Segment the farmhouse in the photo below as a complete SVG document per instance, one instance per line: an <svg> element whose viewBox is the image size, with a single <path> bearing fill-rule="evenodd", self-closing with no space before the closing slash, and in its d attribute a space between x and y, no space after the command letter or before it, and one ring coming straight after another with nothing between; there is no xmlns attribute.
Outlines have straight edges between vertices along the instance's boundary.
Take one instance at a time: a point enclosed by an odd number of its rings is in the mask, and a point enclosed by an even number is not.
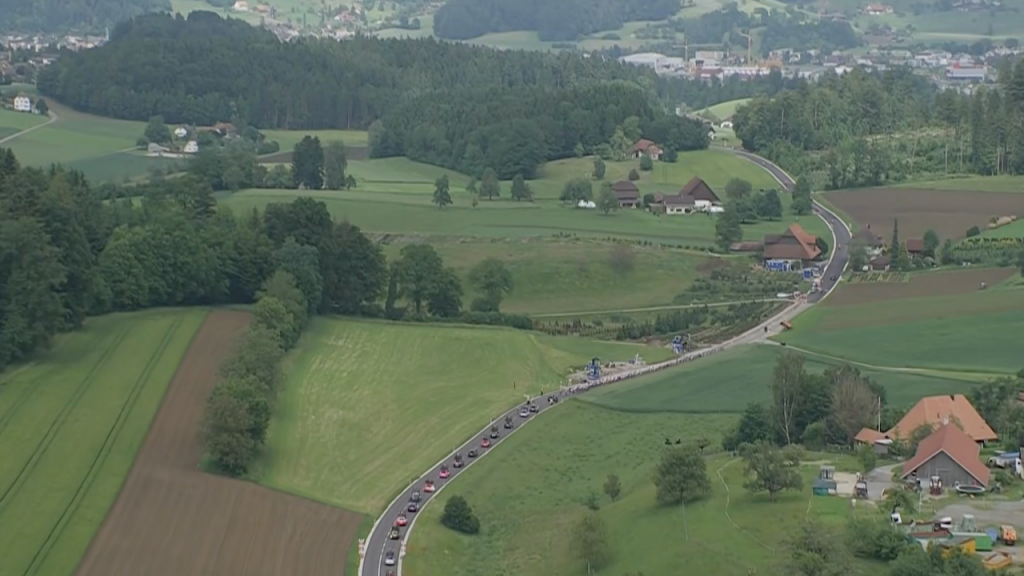
<svg viewBox="0 0 1024 576"><path fill-rule="evenodd" d="M698 177L693 177L676 195L664 195L660 193L655 193L655 203L663 209L665 214L690 214L697 212L719 213L723 211L719 197L704 180Z"/></svg>
<svg viewBox="0 0 1024 576"><path fill-rule="evenodd" d="M622 180L613 184L612 189L616 196L619 202L619 206L623 208L636 208L640 203L640 196L638 187L633 182L626 180Z"/></svg>
<svg viewBox="0 0 1024 576"><path fill-rule="evenodd" d="M645 155L649 156L654 160L660 160L663 152L661 148L652 141L645 139L640 139L634 144L630 150L630 154L633 159L639 159Z"/></svg>
<svg viewBox="0 0 1024 576"><path fill-rule="evenodd" d="M906 252L912 256L919 256L923 255L925 251L925 247L923 239L906 239L905 244Z"/></svg>
<svg viewBox="0 0 1024 576"><path fill-rule="evenodd" d="M925 480L934 476L940 477L944 486L953 486L957 484L987 486L990 478L988 468L979 460L980 447L963 431L955 424L947 423L920 442L916 454L903 467L902 479L914 477Z"/></svg>
<svg viewBox="0 0 1024 576"><path fill-rule="evenodd" d="M871 444L880 437L891 439L908 439L917 428L927 424L935 428L943 426L951 421L960 425L965 433L975 442L981 444L998 439L997 436L963 394L932 396L923 398L891 429L883 434L869 428L862 429L855 438L858 442Z"/></svg>
<svg viewBox="0 0 1024 576"><path fill-rule="evenodd" d="M817 238L803 230L798 224L792 224L784 233L777 235L765 235L764 243L763 259L765 266L771 269L785 270L794 269L798 266L804 268L821 255L821 251L817 244Z"/></svg>
<svg viewBox="0 0 1024 576"><path fill-rule="evenodd" d="M19 93L14 99L13 103L15 111L24 112L31 112L32 106L31 99L27 95L23 93Z"/></svg>
<svg viewBox="0 0 1024 576"><path fill-rule="evenodd" d="M890 6L878 3L873 3L868 5L865 9L865 14L876 16L886 14L892 14L894 11L892 7Z"/></svg>
<svg viewBox="0 0 1024 576"><path fill-rule="evenodd" d="M199 149L197 141L193 140L189 140L191 141L187 142L182 151L187 154L193 154L197 153Z"/></svg>

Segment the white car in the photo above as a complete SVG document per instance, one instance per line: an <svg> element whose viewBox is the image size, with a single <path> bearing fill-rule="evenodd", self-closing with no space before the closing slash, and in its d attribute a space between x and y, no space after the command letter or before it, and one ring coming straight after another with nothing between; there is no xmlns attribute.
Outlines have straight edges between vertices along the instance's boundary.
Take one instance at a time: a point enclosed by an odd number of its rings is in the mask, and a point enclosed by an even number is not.
<svg viewBox="0 0 1024 576"><path fill-rule="evenodd" d="M387 566L391 566L395 565L395 555L393 551L388 551L385 557L384 564Z"/></svg>

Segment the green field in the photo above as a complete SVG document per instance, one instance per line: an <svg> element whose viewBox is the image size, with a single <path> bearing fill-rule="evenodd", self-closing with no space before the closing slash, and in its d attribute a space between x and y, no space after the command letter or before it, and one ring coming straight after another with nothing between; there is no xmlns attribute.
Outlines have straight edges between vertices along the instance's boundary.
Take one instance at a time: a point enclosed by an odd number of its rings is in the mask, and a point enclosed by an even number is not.
<svg viewBox="0 0 1024 576"><path fill-rule="evenodd" d="M205 316L205 310L195 309L109 315L88 320L82 330L59 337L53 349L37 361L0 375L0 559L0 576L71 574L118 493L166 389L192 337Z"/></svg>
<svg viewBox="0 0 1024 576"><path fill-rule="evenodd" d="M810 481L818 472L817 464L804 466L805 490L783 495L773 504L764 495L750 496L743 488L742 462L723 455L708 458L707 467L713 490L710 498L685 508L656 506L651 474L666 437L691 442L703 433L711 442L711 450L720 450L721 435L734 419L726 415L628 414L571 400L543 415L494 449L495 453L459 475L419 514L402 567L407 576L503 574L542 574L552 576L584 576L587 567L572 557L569 547L571 525L584 510L583 501L591 491L601 495L600 515L607 525L613 560L600 574L712 574L726 576L771 573L777 550L791 530L811 514L828 522L839 522L852 513L848 501L840 498L811 498ZM470 537L450 531L438 523L445 501L456 493L465 497L482 523L480 534ZM613 472L620 478L623 493L614 504L601 492L605 477Z"/></svg>
<svg viewBox="0 0 1024 576"><path fill-rule="evenodd" d="M928 190L967 191L1017 193L1024 192L1024 176L977 176L962 178L945 179L932 181L910 182L897 185L894 187Z"/></svg>
<svg viewBox="0 0 1024 576"><path fill-rule="evenodd" d="M794 320L794 329L778 338L797 347L832 356L879 366L925 368L947 371L986 373L1014 373L1024 367L1020 338L1014 335L1024 334L1024 290L1010 288L1002 290L987 290L964 295L920 297L861 304L837 306L825 304L809 311Z"/></svg>
<svg viewBox="0 0 1024 576"><path fill-rule="evenodd" d="M1024 219L1018 218L1017 220L1007 225L992 229L987 229L982 232L981 236L985 237L1000 238L1020 238L1024 237Z"/></svg>
<svg viewBox="0 0 1024 576"><path fill-rule="evenodd" d="M12 110L0 109L0 140L4 139L21 131L43 123L48 119L44 116L20 112L16 112Z"/></svg>
<svg viewBox="0 0 1024 576"><path fill-rule="evenodd" d="M719 413L739 413L751 402L771 403L770 383L777 358L787 349L780 346L755 344L735 348L706 359L613 386L595 390L580 400L618 410L637 412ZM862 373L886 388L887 403L896 406L909 406L924 396L966 392L977 384L966 376L956 374L947 376L913 373L860 367ZM806 359L805 366L809 372L820 372L840 362L811 356Z"/></svg>
<svg viewBox="0 0 1024 576"><path fill-rule="evenodd" d="M748 98L744 98L717 104L704 109L701 113L708 113L722 120L727 119L735 114L738 107L747 103L752 99Z"/></svg>
<svg viewBox="0 0 1024 576"><path fill-rule="evenodd" d="M950 41L966 43L987 39L997 44L1010 37L1024 38L1024 19L1020 19L1020 11L1024 6L1024 0L1002 0L1002 11L983 9L965 12L954 9L940 12L926 12L915 16L911 9L911 2L895 2L896 14L873 16L861 14L853 20L862 30L873 24L887 24L895 30L913 26L913 32L909 41L916 42L928 41L933 42ZM864 9L862 2L856 9Z"/></svg>
<svg viewBox="0 0 1024 576"><path fill-rule="evenodd" d="M316 318L286 367L288 378L270 429L261 481L271 486L375 516L400 488L503 411L523 400L525 394L554 390L564 381L570 366L581 366L593 358L628 360L639 351L651 363L672 356L668 349L543 336L509 329L432 325L416 325Z"/></svg>
<svg viewBox="0 0 1024 576"><path fill-rule="evenodd" d="M700 273L698 266L708 258L677 250L628 244L624 246L593 240L538 238L476 240L429 238L430 242L444 258L446 265L455 267L463 281L466 303L470 303L475 295L468 274L473 265L488 257L502 260L513 276L515 290L502 302L502 310L513 313L545 314L630 309L671 305L673 297L684 291ZM389 260L396 257L406 242L393 242L384 247ZM617 258L625 258L622 254L632 254L633 269L625 269Z"/></svg>
<svg viewBox="0 0 1024 576"><path fill-rule="evenodd" d="M557 199L566 181L588 175L592 169L592 160L588 158L560 160L543 166L539 179L529 182L535 193L535 203L508 200L509 182L502 183L502 198L493 201L481 200L475 209L464 189L469 178L451 171L399 158L350 162L350 171L359 183L358 188L348 191L249 190L234 194L221 202L239 214L272 202L288 202L301 195L322 199L336 218L345 218L367 231L395 234L407 234L517 238L527 236L563 234L641 239L674 246L710 246L714 237L714 220L706 215L656 217L642 210L621 210L608 216L599 211L563 206ZM755 188L776 186L768 173L753 164L727 153L711 150L682 154L678 164L657 163L652 173L645 173L637 183L643 193L663 192L674 193L695 175L699 175L724 196L724 184L733 176L750 180ZM760 239L766 234L779 233L792 222L799 222L810 233L831 238L824 223L813 215L796 218L787 214L782 221L756 223L744 227L745 238ZM449 174L454 204L441 210L431 203L435 179L443 174ZM637 162L608 163L606 178L613 181L624 178ZM789 195L782 194L784 211L788 213Z"/></svg>

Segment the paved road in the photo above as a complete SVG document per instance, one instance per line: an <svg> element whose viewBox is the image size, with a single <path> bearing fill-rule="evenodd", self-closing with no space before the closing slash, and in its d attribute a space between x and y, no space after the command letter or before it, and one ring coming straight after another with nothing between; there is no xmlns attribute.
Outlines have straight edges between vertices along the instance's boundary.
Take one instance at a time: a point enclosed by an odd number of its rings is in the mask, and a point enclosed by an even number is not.
<svg viewBox="0 0 1024 576"><path fill-rule="evenodd" d="M387 508L383 515L378 518L365 542L365 553L360 562L359 576L388 576L392 572L397 576L401 575L401 558L407 534L414 526L418 513L407 513L409 524L400 530L400 540L391 540L389 534L396 519L408 506L412 493L419 490L421 497L421 508L464 469L452 467L454 453L461 453L466 466L485 456L512 431L504 429L503 424L506 416L511 416L516 429L537 417L541 413L557 405L549 403L548 396L564 399L569 395L556 390L547 395L533 399L538 411L525 418L518 416L518 409L526 404L515 407L483 427L480 433L436 464L411 486L407 487ZM712 349L719 351L735 346L759 341L780 331L780 322L792 319L826 296L835 285L828 279L834 274L838 277L846 266L850 232L838 217L825 208L815 204L815 213L822 217L833 230L834 244L840 245L833 253L824 273L823 290L804 302L797 302L754 328ZM786 173L769 161L748 153L735 151L739 155L757 164L772 174L785 189L790 190L795 183ZM492 441L492 448L480 448L480 440L488 434L491 424L498 426L500 437ZM425 480L432 480L439 491L430 494L423 492ZM439 473L442 465L448 466L451 476L446 480L440 480ZM384 563L388 551L395 554L395 565L389 566ZM705 350L684 354L683 358L691 358L708 353ZM468 458L469 449L476 449L479 455L475 460ZM678 358L663 363L679 362Z"/></svg>
<svg viewBox="0 0 1024 576"><path fill-rule="evenodd" d="M0 144L4 144L21 136L49 125L55 122L59 119L56 113L51 111L48 113L49 119L45 122L0 139Z"/></svg>

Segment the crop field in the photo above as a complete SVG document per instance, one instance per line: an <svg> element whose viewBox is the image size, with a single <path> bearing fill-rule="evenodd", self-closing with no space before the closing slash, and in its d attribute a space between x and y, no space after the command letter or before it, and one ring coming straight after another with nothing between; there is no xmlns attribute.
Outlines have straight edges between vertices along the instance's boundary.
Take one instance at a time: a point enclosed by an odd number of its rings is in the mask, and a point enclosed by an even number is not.
<svg viewBox="0 0 1024 576"><path fill-rule="evenodd" d="M444 258L446 265L453 266L463 280L464 302L471 302L476 295L468 278L471 267L484 259L496 258L504 262L512 275L515 287L502 303L502 311L534 314L582 312L638 308L671 305L674 296L684 291L700 273L698 266L708 258L678 250L580 239L537 238L515 239L466 239L426 238ZM389 259L396 258L407 241L395 241L385 245L385 253ZM419 242L423 238L408 238Z"/></svg>
<svg viewBox="0 0 1024 576"><path fill-rule="evenodd" d="M0 140L8 137L21 131L43 123L48 119L44 116L12 111L13 110L0 109Z"/></svg>
<svg viewBox="0 0 1024 576"><path fill-rule="evenodd" d="M72 572L117 495L179 361L206 314L203 310L163 310L141 313L119 314L89 319L82 330L59 337L54 347L37 361L0 375L0 492L0 575L66 575Z"/></svg>
<svg viewBox="0 0 1024 576"><path fill-rule="evenodd" d="M495 448L495 453L457 476L435 502L424 508L409 541L402 572L409 576L501 574L542 574L556 576L584 576L587 567L572 556L569 535L573 522L586 510L582 502L591 492L600 495L600 515L607 527L612 561L601 573L675 574L684 565L687 573L740 576L771 571L784 536L810 515L837 525L855 511L844 498L811 498L810 484L819 467L813 463L803 466L804 490L785 494L772 504L765 495L751 496L743 487L742 462L721 454L706 459L713 494L705 500L682 508L657 506L651 474L667 438L692 443L703 433L711 443L708 452L719 451L721 435L734 420L733 415L627 414L572 400L543 415ZM448 530L439 523L444 501L456 494L464 496L481 522L480 535L467 537ZM601 491L606 475L617 474L623 487L620 498L612 503Z"/></svg>
<svg viewBox="0 0 1024 576"><path fill-rule="evenodd" d="M620 411L660 413L741 413L749 402L771 403L770 387L773 370L778 358L786 349L780 346L753 344L732 349L714 356L641 378L596 390L582 397L581 401ZM977 383L966 376L957 374L917 373L859 367L863 374L886 388L888 404L896 406L909 406L924 396L963 392L971 389ZM804 357L807 371L820 373L841 362L813 355Z"/></svg>
<svg viewBox="0 0 1024 576"><path fill-rule="evenodd" d="M564 381L570 367L585 365L594 355L609 360L629 360L639 351L650 363L672 356L668 349L591 341L579 338L557 338L498 328L404 324L315 318L286 371L288 378L269 432L267 456L261 481L275 488L308 496L370 514L378 513L399 488L488 423L490 418L523 400L524 395L554 390Z"/></svg>
<svg viewBox="0 0 1024 576"><path fill-rule="evenodd" d="M897 283L908 282L912 276L908 273L904 272L894 272L890 271L886 272L876 271L870 272L856 272L852 273L846 278L846 282L851 284L866 283Z"/></svg>
<svg viewBox="0 0 1024 576"><path fill-rule="evenodd" d="M911 188L872 188L874 189L837 191L824 194L827 199L851 217L861 226L868 225L887 241L891 235L894 218L898 220L901 239L921 238L928 229L934 229L941 238L963 238L970 227L975 226L984 229L991 218L1010 215L1024 216L1024 194L1010 194L1003 192L960 192Z"/></svg>
<svg viewBox="0 0 1024 576"><path fill-rule="evenodd" d="M211 311L186 352L121 491L76 572L80 576L178 576L182 574L253 575L268 576L337 574L342 570L362 516L281 493L249 483L205 474L197 469L203 450L198 434L206 400L217 379L216 370L247 323L250 316L241 312ZM42 571L46 574L69 573L73 561L64 572ZM97 523L102 519L102 512L94 517Z"/></svg>
<svg viewBox="0 0 1024 576"><path fill-rule="evenodd" d="M355 190L341 191L248 190L230 196L222 202L238 213L273 202L288 202L302 194L324 201L335 218L346 218L366 231L383 233L516 238L526 236L562 234L639 239L675 246L710 246L714 237L714 220L706 215L657 217L642 210L626 209L606 215L599 211L563 206L557 199L566 181L588 175L592 167L591 159L575 159L552 162L543 168L540 178L529 183L535 194L535 203L508 200L509 182L502 183L502 197L493 201L484 199L474 208L465 187L469 178L447 170L402 159L350 161L350 170L359 183ZM704 151L691 158L685 153L676 165L658 163L652 173L645 173L637 185L645 193L657 191L674 192L698 173L722 193L725 183L733 176L751 179L755 188L773 186L770 176L755 165L722 152ZM781 221L756 223L744 227L744 237L758 239L769 233L777 233L796 220L812 234L830 237L824 223L815 216L794 217L787 214ZM431 203L435 179L443 174L449 175L453 205L441 210ZM608 163L606 178L613 181L623 178L637 162ZM790 196L782 194L784 211L788 212Z"/></svg>
<svg viewBox="0 0 1024 576"><path fill-rule="evenodd" d="M879 366L923 368L938 370L995 374L1016 373L1024 364L1020 340L1011 336L1024 333L1024 294L1018 284L964 293L956 289L959 283L965 291L970 283L976 285L983 273L995 276L995 272L979 270L974 278L953 278L951 273L932 274L917 293L911 291L918 277L905 284L841 285L823 304L794 319L794 330L783 334L779 339L809 351ZM849 290L877 291L873 301L863 292L854 299L844 294ZM940 289L926 290L937 285L947 286L946 291ZM1001 270L1002 278L1008 278L1007 270Z"/></svg>
<svg viewBox="0 0 1024 576"><path fill-rule="evenodd" d="M854 305L863 305L894 300L914 299L935 296L954 296L974 294L978 292L983 282L989 288L1013 276L1016 271L1008 268L968 268L950 271L944 270L914 274L909 277L909 281L899 281L864 283L851 283L852 285L844 285L828 298L827 303L831 307ZM886 273L892 276L899 273Z"/></svg>

